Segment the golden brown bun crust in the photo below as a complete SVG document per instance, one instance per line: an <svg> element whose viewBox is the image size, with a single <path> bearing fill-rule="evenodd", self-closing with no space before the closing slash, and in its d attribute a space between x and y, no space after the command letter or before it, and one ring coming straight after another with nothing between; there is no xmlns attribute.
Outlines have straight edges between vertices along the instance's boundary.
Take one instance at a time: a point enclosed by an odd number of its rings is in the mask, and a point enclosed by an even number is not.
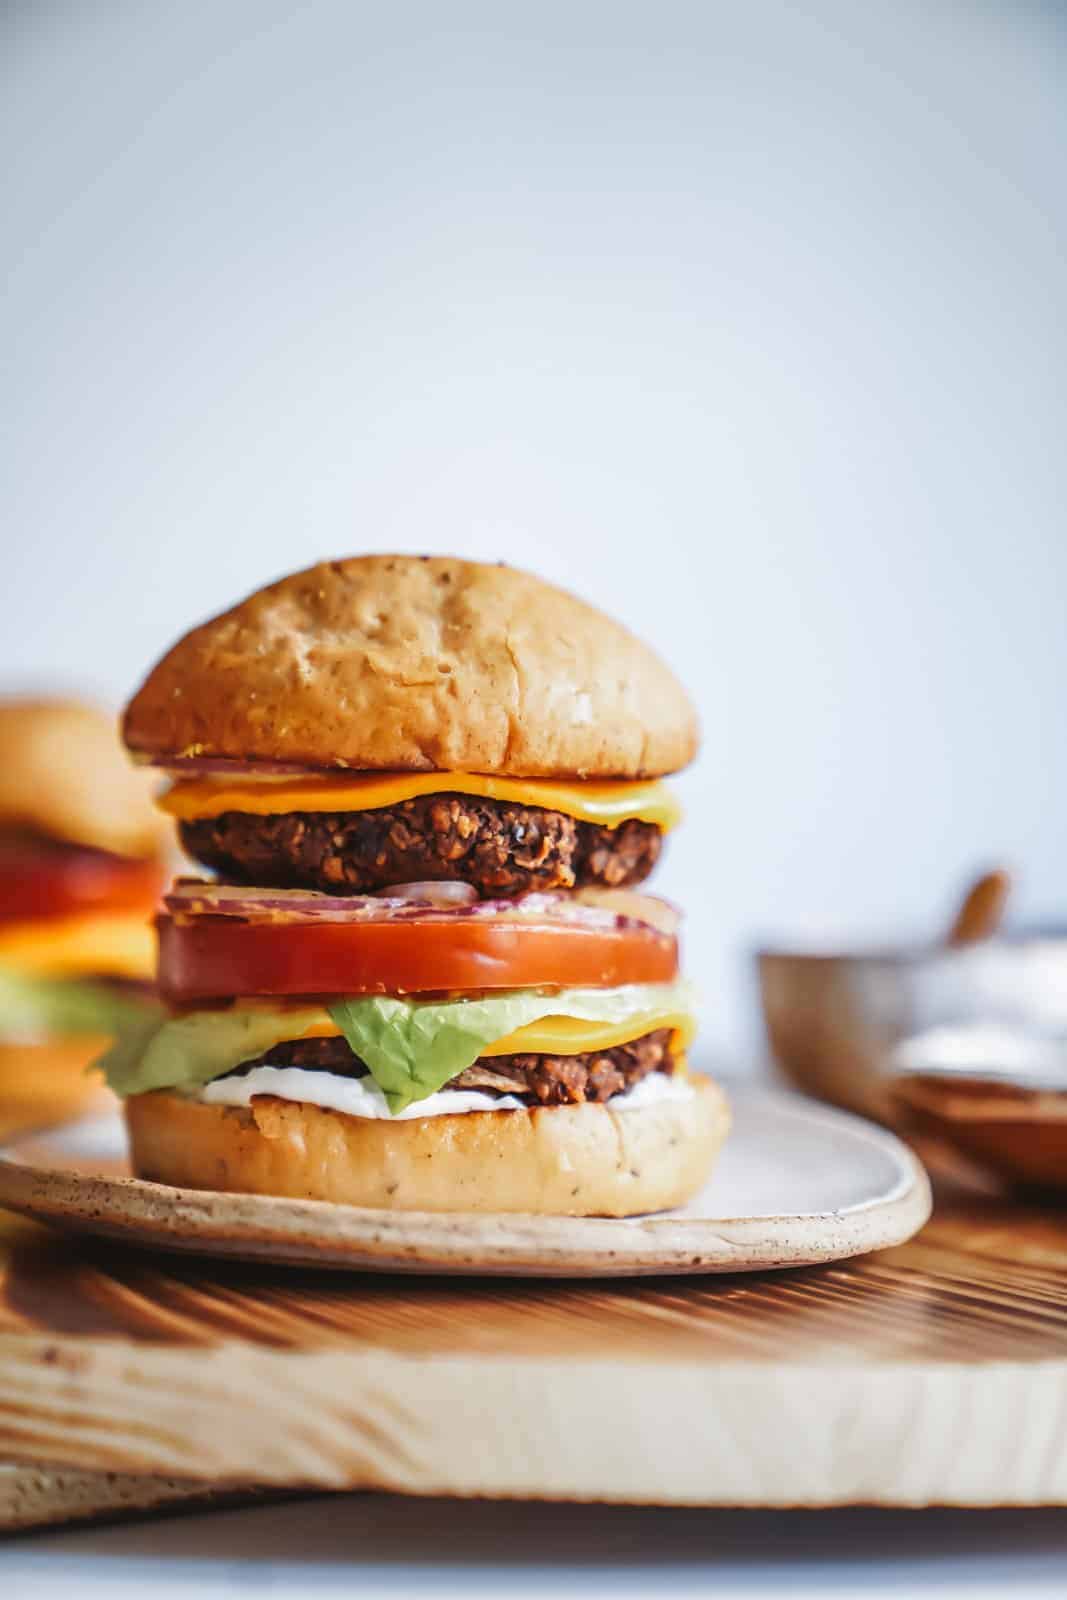
<svg viewBox="0 0 1067 1600"><path fill-rule="evenodd" d="M24 1129L54 1125L114 1102L99 1073L89 1074L86 1069L106 1051L111 1041L105 1034L50 1038L39 1042L0 1042L0 1140Z"/></svg>
<svg viewBox="0 0 1067 1600"><path fill-rule="evenodd" d="M381 555L326 562L273 584L186 635L155 667L126 710L123 733L131 750L154 757L204 756L393 771L453 770L515 776L656 778L690 762L699 743L695 713L678 681L652 650L612 619L571 595L519 570L452 559Z"/></svg>
<svg viewBox="0 0 1067 1600"><path fill-rule="evenodd" d="M14 699L0 701L0 828L26 829L59 839L134 857L159 854L167 829L151 800L159 780L132 767L122 747L114 718L95 707L74 701Z"/></svg>
<svg viewBox="0 0 1067 1600"><path fill-rule="evenodd" d="M164 1091L135 1096L125 1103L134 1170L140 1177L181 1187L327 1201L366 1207L419 1211L514 1212L547 1215L631 1215L681 1205L703 1185L730 1123L723 1093L707 1079L693 1077L698 1093L689 1101L668 1101L628 1112L594 1104L505 1112L478 1112L385 1123L264 1096L256 1098L249 1109L206 1104Z"/></svg>

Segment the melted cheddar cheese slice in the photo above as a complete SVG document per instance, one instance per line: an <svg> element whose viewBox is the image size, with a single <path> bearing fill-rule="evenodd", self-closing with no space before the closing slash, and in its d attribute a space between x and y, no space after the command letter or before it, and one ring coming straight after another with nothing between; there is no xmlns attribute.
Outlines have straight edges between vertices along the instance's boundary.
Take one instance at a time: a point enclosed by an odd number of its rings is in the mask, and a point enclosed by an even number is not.
<svg viewBox="0 0 1067 1600"><path fill-rule="evenodd" d="M671 1028L675 1052L686 1050L695 1038L696 1024L692 1014L679 1011L645 1013L622 1023L611 1024L581 1020L564 1016L550 1016L529 1024L483 1048L480 1053L482 1058L527 1053L554 1055L578 1055L612 1049L663 1028ZM300 1033L299 1038L341 1037L341 1031L325 1013L321 1022L314 1023Z"/></svg>
<svg viewBox="0 0 1067 1600"><path fill-rule="evenodd" d="M372 774L294 778L202 778L177 780L158 802L165 812L181 821L209 819L229 811L258 815L275 815L293 812L345 812L385 808L428 794L452 792L552 810L611 829L632 818L648 822L668 831L681 819L681 806L663 782L570 782L540 779L518 779L452 772L410 774Z"/></svg>
<svg viewBox="0 0 1067 1600"><path fill-rule="evenodd" d="M695 1036L696 1026L693 1016L680 1012L650 1012L613 1025L580 1020L564 1016L548 1017L527 1025L482 1049L485 1057L524 1053L559 1055L575 1055L612 1049L660 1029L670 1028L679 1049L688 1048Z"/></svg>
<svg viewBox="0 0 1067 1600"><path fill-rule="evenodd" d="M153 927L144 917L128 913L90 914L15 922L0 926L0 966L28 976L110 976L151 981L155 972L156 942Z"/></svg>

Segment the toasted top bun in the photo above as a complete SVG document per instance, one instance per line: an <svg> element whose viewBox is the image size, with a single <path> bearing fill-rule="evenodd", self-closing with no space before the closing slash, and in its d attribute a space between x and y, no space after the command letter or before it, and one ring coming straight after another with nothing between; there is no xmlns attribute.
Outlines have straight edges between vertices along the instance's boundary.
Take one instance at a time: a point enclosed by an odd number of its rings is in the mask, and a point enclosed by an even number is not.
<svg viewBox="0 0 1067 1600"><path fill-rule="evenodd" d="M157 855L162 849L166 830L151 801L155 783L149 774L134 769L123 751L114 719L97 708L72 700L0 699L0 829L22 829L132 857Z"/></svg>
<svg viewBox="0 0 1067 1600"><path fill-rule="evenodd" d="M690 762L699 741L695 713L680 684L654 652L615 621L563 590L514 569L447 558L380 555L323 563L271 585L183 637L153 670L126 710L123 733L131 750L153 758L207 757L274 761L362 770L467 771L514 776L632 778L661 776Z"/></svg>

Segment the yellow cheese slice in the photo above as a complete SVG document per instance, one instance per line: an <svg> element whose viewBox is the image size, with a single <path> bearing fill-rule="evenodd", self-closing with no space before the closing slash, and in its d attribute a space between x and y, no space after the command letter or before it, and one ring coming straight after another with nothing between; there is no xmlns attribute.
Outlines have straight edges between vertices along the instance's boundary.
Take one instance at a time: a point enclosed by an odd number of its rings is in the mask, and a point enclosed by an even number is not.
<svg viewBox="0 0 1067 1600"><path fill-rule="evenodd" d="M527 1025L483 1048L482 1055L487 1057L524 1053L559 1055L576 1055L606 1050L625 1044L659 1029L670 1028L680 1048L687 1048L696 1033L695 1019L689 1014L678 1012L650 1012L622 1023L610 1024L580 1020L563 1016L547 1017Z"/></svg>
<svg viewBox="0 0 1067 1600"><path fill-rule="evenodd" d="M393 806L406 800L434 793L454 792L556 811L613 829L630 818L650 822L667 832L681 820L681 808L675 797L663 782L569 782L539 779L518 779L452 772L426 773L247 779L203 778L178 780L158 801L163 810L179 820L202 820L230 811L259 815L274 815L297 811L361 811Z"/></svg>
<svg viewBox="0 0 1067 1600"><path fill-rule="evenodd" d="M83 915L10 923L0 928L0 966L22 974L47 976L100 975L151 981L155 975L156 943L152 925L140 915L115 913Z"/></svg>
<svg viewBox="0 0 1067 1600"><path fill-rule="evenodd" d="M526 1025L507 1036L483 1048L482 1057L527 1053L555 1055L578 1055L611 1049L663 1028L671 1028L675 1047L679 1050L687 1049L695 1036L696 1024L692 1014L677 1011L644 1013L623 1023L610 1024L561 1016L550 1016ZM299 1034L300 1038L340 1037L341 1031L324 1013L322 1022L316 1022Z"/></svg>
<svg viewBox="0 0 1067 1600"><path fill-rule="evenodd" d="M314 1023L307 1027L298 1035L294 1035L293 1038L306 1039L341 1037L341 1030L325 1013L322 1021Z"/></svg>

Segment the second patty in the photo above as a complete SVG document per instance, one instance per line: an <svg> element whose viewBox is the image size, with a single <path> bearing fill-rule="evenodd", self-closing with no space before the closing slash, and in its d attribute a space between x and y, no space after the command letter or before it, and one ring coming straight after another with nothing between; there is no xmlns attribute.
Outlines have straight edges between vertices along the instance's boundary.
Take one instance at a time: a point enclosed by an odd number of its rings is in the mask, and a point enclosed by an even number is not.
<svg viewBox="0 0 1067 1600"><path fill-rule="evenodd" d="M662 833L654 824L632 819L611 830L558 812L453 793L444 793L407 800L394 807L343 813L300 812L261 816L234 811L180 825L185 851L230 880L268 887L306 888L336 893L364 893L401 883L453 879L472 883L483 897L508 897L526 892L585 886L626 887L641 882L651 871L661 851Z"/></svg>
<svg viewBox="0 0 1067 1600"><path fill-rule="evenodd" d="M633 1041L604 1051L565 1056L528 1053L481 1058L446 1085L445 1089L478 1089L499 1094L512 1094L528 1098L531 1105L562 1105L588 1102L603 1103L655 1071L671 1072L675 1066L669 1029L659 1029ZM260 1057L243 1064L227 1076L241 1076L259 1066L292 1067L358 1077L367 1075L368 1069L343 1038L333 1037L288 1041L275 1046Z"/></svg>

